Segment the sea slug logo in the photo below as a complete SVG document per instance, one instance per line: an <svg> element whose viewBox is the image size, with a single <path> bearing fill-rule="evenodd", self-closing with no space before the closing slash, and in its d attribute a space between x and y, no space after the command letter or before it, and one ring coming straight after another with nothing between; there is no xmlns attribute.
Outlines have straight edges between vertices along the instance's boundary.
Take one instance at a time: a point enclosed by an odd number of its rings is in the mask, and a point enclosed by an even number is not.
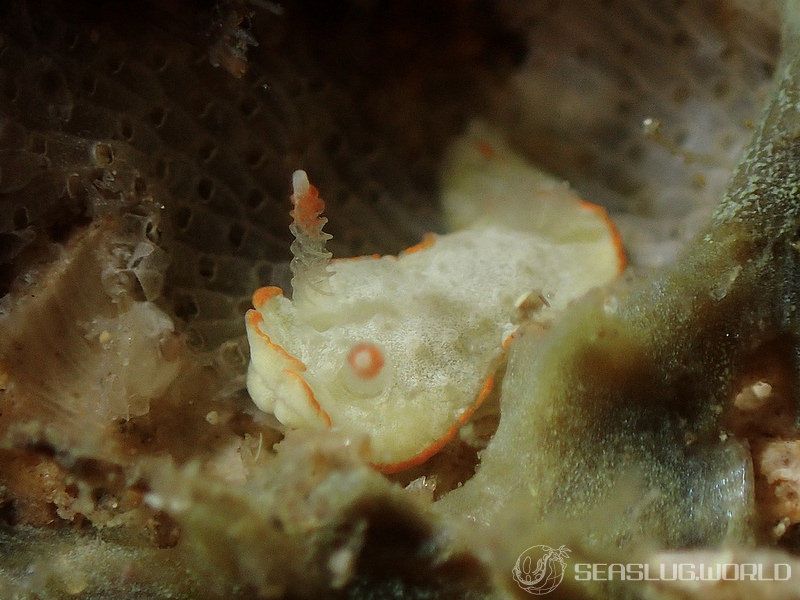
<svg viewBox="0 0 800 600"><path fill-rule="evenodd" d="M518 558L512 570L513 579L522 590L534 595L545 595L556 589L567 574L576 582L602 581L607 582L665 582L674 585L680 582L694 582L699 585L715 586L722 581L753 581L776 582L792 580L792 565L788 563L740 563L733 560L733 555L725 552L713 554L701 551L662 552L654 555L651 561L638 563L572 563L570 573L566 573L566 560L572 551L563 545L558 548L537 544L525 550Z"/></svg>
<svg viewBox="0 0 800 600"><path fill-rule="evenodd" d="M526 549L518 558L512 571L513 578L522 589L534 595L544 595L554 590L563 581L565 570L565 561L571 550L563 545L556 549L545 545L537 545Z"/></svg>

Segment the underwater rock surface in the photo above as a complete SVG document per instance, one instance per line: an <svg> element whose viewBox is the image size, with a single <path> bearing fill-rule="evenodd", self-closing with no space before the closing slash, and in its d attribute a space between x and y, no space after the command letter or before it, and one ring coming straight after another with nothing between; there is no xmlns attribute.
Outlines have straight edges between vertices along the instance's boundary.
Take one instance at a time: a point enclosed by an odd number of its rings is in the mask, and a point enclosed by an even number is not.
<svg viewBox="0 0 800 600"><path fill-rule="evenodd" d="M0 595L11 598L264 597L510 597L521 592L510 575L519 552L535 544L570 545L573 561L645 560L672 550L752 552L796 566L799 513L792 486L797 484L797 250L799 89L797 3L739 2L447 2L410 8L401 3L57 2L14 0L0 6L0 538ZM447 148L475 117L490 120L526 159L569 181L585 198L608 207L620 227L633 268L622 282L584 298L550 331L530 328L512 347L502 387L471 430L423 465L387 479L367 466L365 439L290 431L254 408L243 389L247 356L243 317L253 289L289 283L289 174L302 167L311 173L327 197L335 256L395 252L446 226L438 205L440 169ZM671 597L671 586L580 585L566 580L553 597ZM791 597L797 582L727 589L728 597ZM710 596L703 586L680 593Z"/></svg>

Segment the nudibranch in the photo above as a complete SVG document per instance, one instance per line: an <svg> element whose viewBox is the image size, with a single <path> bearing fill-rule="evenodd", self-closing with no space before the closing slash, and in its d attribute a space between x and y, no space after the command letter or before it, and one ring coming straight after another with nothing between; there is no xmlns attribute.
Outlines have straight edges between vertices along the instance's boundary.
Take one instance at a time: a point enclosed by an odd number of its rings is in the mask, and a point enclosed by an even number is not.
<svg viewBox="0 0 800 600"><path fill-rule="evenodd" d="M395 256L372 256L336 261L326 249L324 203L302 170L293 175L292 300L276 287L259 288L253 295L253 307L245 317L251 354L246 387L255 403L290 428L336 428L351 436L369 436L369 461L384 472L397 472L425 462L452 439L494 389L497 364L516 322L518 300L535 290L546 298L538 311L550 319L575 298L613 278L619 270L615 237L598 213L573 196L543 199L542 206L555 211L548 203L556 203L564 224L547 230L521 230L505 225L483 225L450 234L429 235L419 244ZM534 205L538 202L535 193L527 199Z"/></svg>

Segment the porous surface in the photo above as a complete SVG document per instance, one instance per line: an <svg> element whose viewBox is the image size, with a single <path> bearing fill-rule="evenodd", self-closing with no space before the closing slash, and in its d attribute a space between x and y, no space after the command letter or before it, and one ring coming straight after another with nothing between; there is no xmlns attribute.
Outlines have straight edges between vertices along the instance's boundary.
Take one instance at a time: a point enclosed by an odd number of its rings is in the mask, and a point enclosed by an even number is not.
<svg viewBox="0 0 800 600"><path fill-rule="evenodd" d="M774 486L794 476L774 466L774 437L795 435L742 418L733 398L766 374L737 367L761 364L770 351L784 360L771 384L779 394L794 389L796 73L792 70L764 128L756 129L778 63L779 7L768 2L285 3L11 1L0 6L0 591L4 597L507 597L517 589L509 574L520 547L545 542L558 532L514 500L531 481L563 502L575 545L587 557L608 560L611 550L579 544L581 528L626 507L585 511L612 482L605 471L632 464L667 491L641 521L658 526L643 539L669 547L731 541L775 545L775 520L790 514L775 501ZM428 464L390 480L368 468L357 444L333 436L287 436L244 393L243 314L259 285L287 285L291 172L304 167L326 194L335 256L393 252L445 227L437 206L440 164L446 148L475 116L492 121L528 160L570 181L585 198L609 206L619 222L634 268L670 262L722 193L746 141L758 130L747 166L739 170L728 198L686 261L647 282L616 290L616 304L588 300L546 346L563 360L542 380L531 380L545 362L519 347L507 378L510 403L465 433L480 444L456 441ZM531 389L553 387L565 401L542 418ZM619 590L564 587L568 596L619 597ZM650 386L623 396L615 379L632 374ZM752 498L769 507L769 520L754 524ZM757 460L750 471L741 450L751 440ZM674 594L674 589L630 589L627 594ZM530 449L531 439L553 443L544 455ZM780 543L791 549L791 523L785 524ZM640 480L622 482L635 498ZM685 489L703 495L698 510ZM796 51L796 35L787 35L786 48Z"/></svg>

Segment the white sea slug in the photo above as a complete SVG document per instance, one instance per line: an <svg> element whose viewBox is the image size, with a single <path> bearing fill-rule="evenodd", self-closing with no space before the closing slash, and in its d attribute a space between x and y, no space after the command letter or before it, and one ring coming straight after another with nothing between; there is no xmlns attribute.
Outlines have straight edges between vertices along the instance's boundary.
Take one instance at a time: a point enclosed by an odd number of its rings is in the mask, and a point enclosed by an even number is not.
<svg viewBox="0 0 800 600"><path fill-rule="evenodd" d="M448 235L427 235L421 243L395 256L332 259L324 244L331 237L322 231L324 204L303 170L293 175L293 299L286 298L278 287L259 288L253 295L253 308L245 317L251 355L247 384L253 402L291 428L336 428L354 436L369 436L370 461L383 472L396 472L423 463L451 440L494 389L496 368L514 329L517 300L537 289L546 299L541 318L553 318L568 302L614 277L620 269L617 234L608 228L605 213L573 196L538 198L533 188L530 203L540 202L542 211L561 213L565 227L541 231L486 224Z"/></svg>

